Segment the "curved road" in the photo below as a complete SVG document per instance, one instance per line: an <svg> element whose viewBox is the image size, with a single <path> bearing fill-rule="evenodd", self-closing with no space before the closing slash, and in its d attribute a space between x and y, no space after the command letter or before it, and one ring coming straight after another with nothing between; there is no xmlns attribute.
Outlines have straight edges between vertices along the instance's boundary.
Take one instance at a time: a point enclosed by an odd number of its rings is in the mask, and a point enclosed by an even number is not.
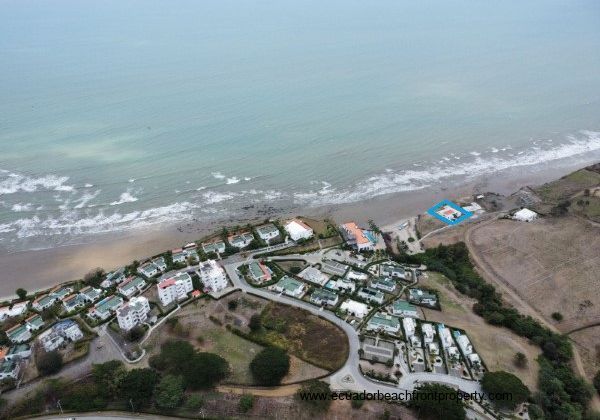
<svg viewBox="0 0 600 420"><path fill-rule="evenodd" d="M235 288L247 293L278 302L301 308L317 316L324 318L341 328L347 335L349 343L349 354L348 359L342 368L328 377L333 389L338 390L362 392L363 391L375 393L379 392L384 393L390 393L411 392L417 386L425 382L434 383L442 383L457 388L467 393L482 392L479 382L467 380L449 375L430 372L410 373L405 371L398 385L376 382L369 380L362 375L359 369L359 353L360 345L358 333L354 328L331 312L302 301L283 295L273 293L264 289L254 288L238 275L237 268L253 258L251 254L246 260L227 264L224 267ZM290 255L286 258L295 258ZM300 258L306 256L296 256Z"/></svg>

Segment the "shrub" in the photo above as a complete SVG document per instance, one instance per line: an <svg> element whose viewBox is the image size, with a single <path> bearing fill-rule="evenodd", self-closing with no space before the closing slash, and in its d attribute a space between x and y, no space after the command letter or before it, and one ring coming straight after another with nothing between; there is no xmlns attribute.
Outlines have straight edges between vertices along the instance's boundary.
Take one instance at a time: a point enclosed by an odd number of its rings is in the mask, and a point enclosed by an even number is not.
<svg viewBox="0 0 600 420"><path fill-rule="evenodd" d="M184 404L184 407L189 410L196 410L202 407L204 403L204 402L203 398L199 395L195 394L191 394L193 395L188 396Z"/></svg>
<svg viewBox="0 0 600 420"><path fill-rule="evenodd" d="M289 371L290 365L290 359L288 354L283 350L277 347L267 347L257 354L251 362L250 365L250 369L257 383L261 385L271 386L279 384L281 380Z"/></svg>
<svg viewBox="0 0 600 420"><path fill-rule="evenodd" d="M251 316L249 323L249 327L253 332L260 330L262 326L262 323L261 318L259 314L255 314Z"/></svg>
<svg viewBox="0 0 600 420"><path fill-rule="evenodd" d="M323 412L327 411L331 403L331 391L328 383L317 380L311 380L304 383L298 391L296 395L301 403L312 411L319 412ZM321 394L327 397L323 399L310 399L305 397L311 394Z"/></svg>
<svg viewBox="0 0 600 420"><path fill-rule="evenodd" d="M169 375L165 375L160 381L156 387L155 392L155 399L156 405L162 408L168 408L170 409L179 406L182 399L184 390L183 383L183 379L181 376Z"/></svg>
<svg viewBox="0 0 600 420"><path fill-rule="evenodd" d="M83 279L87 286L88 285L96 288L98 287L102 281L105 273L103 269L98 267L90 271L86 274L85 275Z"/></svg>
<svg viewBox="0 0 600 420"><path fill-rule="evenodd" d="M254 396L250 394L244 394L240 399L239 403L239 407L241 411L245 413L251 409L252 409L254 402Z"/></svg>
<svg viewBox="0 0 600 420"><path fill-rule="evenodd" d="M236 310L238 306L238 302L235 300L230 300L228 303L228 308L230 311L234 311Z"/></svg>
<svg viewBox="0 0 600 420"><path fill-rule="evenodd" d="M527 365L528 360L525 354L521 352L517 352L514 357L514 365L520 368L525 368Z"/></svg>
<svg viewBox="0 0 600 420"><path fill-rule="evenodd" d="M121 386L121 391L120 395L127 400L131 400L131 403L136 407L147 405L151 400L155 386L158 381L158 375L154 370L146 368L130 370L123 379Z"/></svg>
<svg viewBox="0 0 600 420"><path fill-rule="evenodd" d="M145 334L145 330L143 326L141 325L137 325L128 331L125 335L126 340L130 342L136 342L141 339L144 335Z"/></svg>
<svg viewBox="0 0 600 420"><path fill-rule="evenodd" d="M16 292L15 292L20 300L25 300L27 296L27 292L26 290L22 288L20 288L16 289Z"/></svg>
<svg viewBox="0 0 600 420"><path fill-rule="evenodd" d="M553 312L551 315L553 319L559 322L563 320L563 315L559 312Z"/></svg>
<svg viewBox="0 0 600 420"><path fill-rule="evenodd" d="M63 363L62 355L57 351L52 351L50 352L41 352L37 355L36 360L36 365L38 372L42 375L50 375L58 372L61 370Z"/></svg>
<svg viewBox="0 0 600 420"><path fill-rule="evenodd" d="M351 407L354 409L360 409L364 404L364 400L362 399L358 399L352 399L351 402Z"/></svg>

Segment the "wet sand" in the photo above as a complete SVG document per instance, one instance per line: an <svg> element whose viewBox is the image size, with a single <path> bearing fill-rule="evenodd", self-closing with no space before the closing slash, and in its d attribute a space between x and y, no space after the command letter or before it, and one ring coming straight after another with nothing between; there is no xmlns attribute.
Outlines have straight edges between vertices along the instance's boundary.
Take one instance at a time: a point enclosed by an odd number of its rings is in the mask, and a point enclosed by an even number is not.
<svg viewBox="0 0 600 420"><path fill-rule="evenodd" d="M213 222L182 226L166 226L150 230L96 236L91 243L65 246L49 249L0 254L0 297L12 297L16 288L23 288L31 292L43 289L64 282L81 278L93 268L99 267L110 270L129 263L136 259L140 260L198 239L218 230L224 225L237 223L217 224ZM533 173L520 169L514 169L500 175L482 177L467 183L448 185L444 188L433 188L387 195L356 203L328 206L295 211L295 213L317 218L330 218L339 223L350 219L364 224L371 218L382 227L424 212L439 200L446 198L455 200L484 192L494 192L507 195L526 185L536 185L556 179L581 167L581 164L571 164L560 168L550 167ZM277 216L288 217L294 214L283 212Z"/></svg>

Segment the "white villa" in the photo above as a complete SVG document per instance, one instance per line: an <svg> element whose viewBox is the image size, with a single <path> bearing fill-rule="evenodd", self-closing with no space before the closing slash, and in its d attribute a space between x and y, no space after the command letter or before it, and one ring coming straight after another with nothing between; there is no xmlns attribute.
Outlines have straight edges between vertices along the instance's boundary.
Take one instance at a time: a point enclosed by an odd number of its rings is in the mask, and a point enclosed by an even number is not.
<svg viewBox="0 0 600 420"><path fill-rule="evenodd" d="M390 278L388 277L378 277L370 281L370 287L386 291L391 293L395 290L396 286L396 282Z"/></svg>
<svg viewBox="0 0 600 420"><path fill-rule="evenodd" d="M392 314L397 316L419 318L417 308L413 305L406 301L401 299L397 299L391 306Z"/></svg>
<svg viewBox="0 0 600 420"><path fill-rule="evenodd" d="M355 282L343 279L337 279L335 280L331 279L323 286L327 289L349 293L353 293L356 288Z"/></svg>
<svg viewBox="0 0 600 420"><path fill-rule="evenodd" d="M450 331L448 328L446 328L444 324L438 324L437 327L439 336L441 340L443 348L448 348L452 346L453 342Z"/></svg>
<svg viewBox="0 0 600 420"><path fill-rule="evenodd" d="M206 254L213 253L223 254L225 252L226 248L224 241L220 240L210 242L202 243L202 248L203 250Z"/></svg>
<svg viewBox="0 0 600 420"><path fill-rule="evenodd" d="M366 304L349 299L341 303L340 310L345 311L350 315L362 319L368 314L369 310L368 306Z"/></svg>
<svg viewBox="0 0 600 420"><path fill-rule="evenodd" d="M453 334L456 341L462 352L465 356L467 356L472 353L473 353L473 348L471 343L469 339L466 335L462 334L458 331L453 331Z"/></svg>
<svg viewBox="0 0 600 420"><path fill-rule="evenodd" d="M128 298L133 296L139 292L141 292L146 285L146 283L144 279L140 277L134 277L132 276L118 286L117 291L124 296Z"/></svg>
<svg viewBox="0 0 600 420"><path fill-rule="evenodd" d="M150 278L156 275L160 272L158 267L153 263L152 262L148 262L148 263L143 264L137 268L138 273L142 274L148 278Z"/></svg>
<svg viewBox="0 0 600 420"><path fill-rule="evenodd" d="M374 315L368 322L367 326L367 330L382 330L387 333L396 334L400 331L400 321L397 317L381 312Z"/></svg>
<svg viewBox="0 0 600 420"><path fill-rule="evenodd" d="M382 304L384 300L384 295L385 294L378 290L368 287L364 287L359 290L358 295L360 297L370 302L374 302L380 304Z"/></svg>
<svg viewBox="0 0 600 420"><path fill-rule="evenodd" d="M289 235L291 239L295 241L302 240L306 240L311 238L314 234L313 229L299 219L294 219L289 221L285 224L284 228Z"/></svg>
<svg viewBox="0 0 600 420"><path fill-rule="evenodd" d="M435 336L435 331L431 323L424 323L421 325L421 329L423 334L424 342L427 344L432 343Z"/></svg>
<svg viewBox="0 0 600 420"><path fill-rule="evenodd" d="M256 230L257 233L260 238L261 239L267 242L278 237L280 233L278 228L274 225L274 224L270 223L257 227Z"/></svg>
<svg viewBox="0 0 600 420"><path fill-rule="evenodd" d="M310 301L315 304L320 305L327 304L325 305L335 306L337 303L339 298L337 294L331 291L324 289L317 289L310 295Z"/></svg>
<svg viewBox="0 0 600 420"><path fill-rule="evenodd" d="M305 290L305 284L302 282L287 276L283 276L276 284L272 286L272 290L278 293L283 293L289 296L300 298L304 294Z"/></svg>
<svg viewBox="0 0 600 420"><path fill-rule="evenodd" d="M19 316L25 313L27 309L28 302L20 302L9 306L5 306L0 309L0 323L11 317Z"/></svg>
<svg viewBox="0 0 600 420"><path fill-rule="evenodd" d="M416 325L415 320L412 318L403 318L403 320L402 321L406 337L409 338L415 335Z"/></svg>
<svg viewBox="0 0 600 420"><path fill-rule="evenodd" d="M315 267L308 266L298 274L298 277L302 278L302 279L315 284L322 286L329 280L329 276L323 273Z"/></svg>

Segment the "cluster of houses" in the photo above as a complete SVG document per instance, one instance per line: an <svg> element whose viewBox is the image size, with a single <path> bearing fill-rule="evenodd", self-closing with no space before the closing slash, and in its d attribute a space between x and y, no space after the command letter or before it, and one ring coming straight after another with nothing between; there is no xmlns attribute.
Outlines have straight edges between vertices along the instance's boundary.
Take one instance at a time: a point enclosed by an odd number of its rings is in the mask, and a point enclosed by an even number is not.
<svg viewBox="0 0 600 420"><path fill-rule="evenodd" d="M474 371L480 371L482 364L478 354L474 351L466 334L458 330L452 330L442 324L421 321L419 307L440 308L437 294L426 289L409 286L418 274L418 270L410 269L391 261L368 264L368 260L359 254L342 250L333 250L323 255L319 264L309 264L296 274L287 273L268 288L273 292L304 300L332 310L352 324L359 326L367 334L383 334L405 342L408 364L416 370L430 369L439 372L444 371L444 359L449 369L444 372L464 376L465 366ZM355 252L372 251L376 246L376 236L368 230L359 228L355 222L349 222L339 226L343 237ZM262 279L271 278L272 273L260 260L248 265L248 275L259 284ZM374 354L379 351L393 355L394 341L383 341L393 350L377 348L379 340L373 339L369 349Z"/></svg>

